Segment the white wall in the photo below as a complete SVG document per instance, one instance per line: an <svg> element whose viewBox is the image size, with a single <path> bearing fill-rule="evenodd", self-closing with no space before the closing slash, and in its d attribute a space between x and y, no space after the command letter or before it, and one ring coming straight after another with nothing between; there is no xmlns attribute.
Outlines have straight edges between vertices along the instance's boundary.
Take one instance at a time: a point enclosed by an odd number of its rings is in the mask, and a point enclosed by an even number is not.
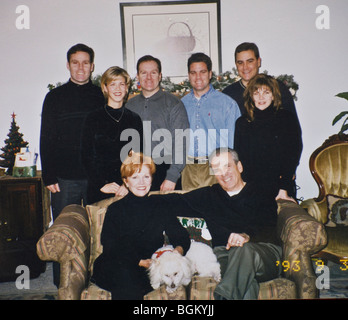
<svg viewBox="0 0 348 320"><path fill-rule="evenodd" d="M304 147L297 182L300 186L299 195L305 198L317 196L318 189L308 170L308 160L311 153L329 136L337 132L339 127L332 127L331 122L335 115L348 108L347 102L334 96L339 92L348 91L348 83L346 74L348 69L348 44L346 40L348 28L348 0L221 0L221 29L222 71L230 70L234 65L233 53L236 46L241 42L250 41L257 43L260 49L262 60L261 70L267 70L271 74L293 74L300 87L296 104L303 132ZM123 65L119 3L127 1L111 0L1 0L0 9L0 41L2 69L0 81L0 147L2 147L9 131L12 111L17 114L17 122L32 151L39 149L40 115L48 84L67 80L69 75L66 69L66 52L71 45L82 42L93 47L96 53L96 74L102 73L111 65ZM315 9L320 5L326 5L330 10L330 30L317 30L315 23L318 16ZM18 30L15 23L18 16L15 9L20 5L27 5L30 10L30 30Z"/></svg>

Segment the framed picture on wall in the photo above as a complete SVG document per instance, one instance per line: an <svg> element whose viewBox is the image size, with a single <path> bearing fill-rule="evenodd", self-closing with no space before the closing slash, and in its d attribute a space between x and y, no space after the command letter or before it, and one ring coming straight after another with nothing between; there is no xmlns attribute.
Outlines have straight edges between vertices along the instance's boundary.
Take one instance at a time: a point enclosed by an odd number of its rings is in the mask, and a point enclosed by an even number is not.
<svg viewBox="0 0 348 320"><path fill-rule="evenodd" d="M203 52L211 57L213 64L213 70L217 73L221 73L220 0L203 1L181 1L159 2L134 2L120 3L120 9L122 29L123 59L124 63L124 67L133 78L136 74L136 64L138 59L143 56L149 54L161 60L162 66L162 73L164 77L170 77L173 82L178 82L187 77L187 60L194 52Z"/></svg>

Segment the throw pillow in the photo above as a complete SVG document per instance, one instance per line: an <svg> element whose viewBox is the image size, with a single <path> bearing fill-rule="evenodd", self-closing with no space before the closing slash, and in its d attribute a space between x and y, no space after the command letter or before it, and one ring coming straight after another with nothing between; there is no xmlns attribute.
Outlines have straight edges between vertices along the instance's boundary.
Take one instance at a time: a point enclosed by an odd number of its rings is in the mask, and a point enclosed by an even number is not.
<svg viewBox="0 0 348 320"><path fill-rule="evenodd" d="M348 226L348 198L343 198L338 196L332 195L327 195L328 215L328 221L325 225L329 227L344 226Z"/></svg>
<svg viewBox="0 0 348 320"><path fill-rule="evenodd" d="M179 215L177 218L185 229L186 229L189 234L191 239L196 241L205 243L211 246L212 246L211 238L212 240L212 238L210 233L207 227L206 221L202 218L180 217Z"/></svg>

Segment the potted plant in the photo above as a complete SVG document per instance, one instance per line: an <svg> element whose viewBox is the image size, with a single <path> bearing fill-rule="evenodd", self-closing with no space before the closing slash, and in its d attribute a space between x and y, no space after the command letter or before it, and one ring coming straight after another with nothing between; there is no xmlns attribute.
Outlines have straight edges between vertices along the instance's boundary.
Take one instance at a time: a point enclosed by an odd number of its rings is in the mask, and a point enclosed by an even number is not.
<svg viewBox="0 0 348 320"><path fill-rule="evenodd" d="M343 135L346 130L347 132L348 128L348 111L344 111L340 113L333 119L332 125L334 125L343 118L346 117L344 120L338 135ZM348 92L344 92L336 95L338 97L348 100Z"/></svg>

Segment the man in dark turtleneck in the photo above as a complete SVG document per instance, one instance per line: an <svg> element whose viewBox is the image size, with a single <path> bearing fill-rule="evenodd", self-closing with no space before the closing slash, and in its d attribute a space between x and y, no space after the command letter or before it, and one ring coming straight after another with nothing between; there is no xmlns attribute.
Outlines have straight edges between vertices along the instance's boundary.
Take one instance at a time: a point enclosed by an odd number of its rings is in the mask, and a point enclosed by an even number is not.
<svg viewBox="0 0 348 320"><path fill-rule="evenodd" d="M86 176L82 168L80 157L80 149L81 127L86 115L91 111L103 106L105 102L101 89L93 84L90 79L92 71L94 70L94 50L83 44L78 44L70 48L67 54L67 68L70 73L70 78L67 83L54 89L47 94L43 103L41 129L40 146L40 151L42 167L42 175L44 183L51 192L52 196L51 204L52 206L53 217L56 218L62 209L67 205L73 203L80 203L85 196L86 182Z"/></svg>
<svg viewBox="0 0 348 320"><path fill-rule="evenodd" d="M70 73L70 78L67 83L54 89L47 94L43 104L41 125L40 148L40 152L42 168L42 176L44 184L51 193L51 202L53 219L55 219L66 205L73 204L79 204L86 199L87 185L86 175L81 164L80 149L80 144L82 125L86 115L91 111L103 107L105 101L101 89L97 86L93 85L90 79L92 71L94 70L94 50L83 44L77 44L70 48L67 54L67 68ZM57 285L59 280L56 272L54 281Z"/></svg>
<svg viewBox="0 0 348 320"><path fill-rule="evenodd" d="M212 171L218 182L212 186L200 188L184 194L171 194L165 196L169 214L191 217L200 217L204 218L212 238L212 246L220 264L222 279L215 289L214 295L215 299L257 299L259 292L259 283L271 280L279 276L281 269L275 263L281 259L282 251L280 245L280 241L276 233L277 213L277 205L273 195L259 183L253 182L246 182L242 179L243 165L239 160L238 155L235 151L227 148L219 148L208 158Z"/></svg>

